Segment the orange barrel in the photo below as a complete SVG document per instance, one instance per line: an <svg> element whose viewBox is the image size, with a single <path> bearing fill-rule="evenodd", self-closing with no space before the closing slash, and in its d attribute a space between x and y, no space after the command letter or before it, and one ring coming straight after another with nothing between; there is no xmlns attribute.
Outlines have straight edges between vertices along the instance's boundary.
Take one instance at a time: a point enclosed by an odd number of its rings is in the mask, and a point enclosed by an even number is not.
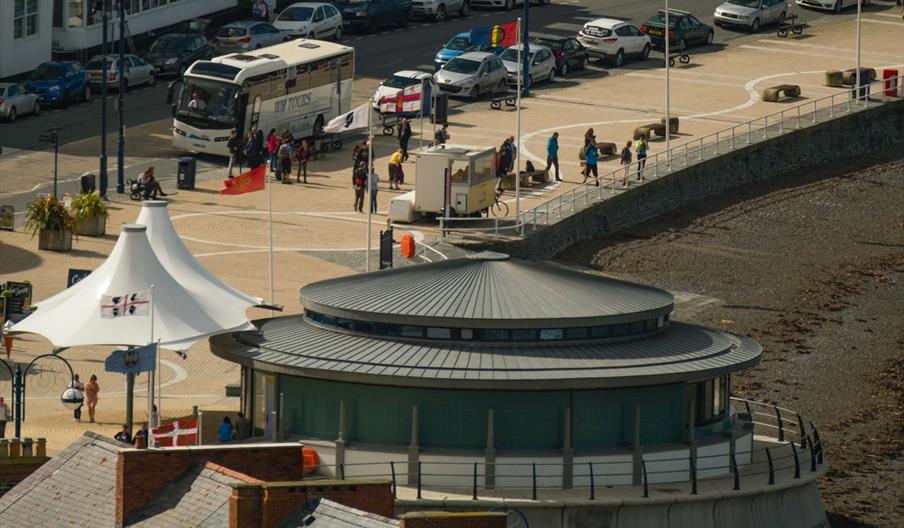
<svg viewBox="0 0 904 528"><path fill-rule="evenodd" d="M320 460L318 453L312 448L304 447L302 448L303 466L303 474L308 475L314 474L319 470Z"/></svg>
<svg viewBox="0 0 904 528"><path fill-rule="evenodd" d="M412 259L415 255L415 242L414 237L410 234L405 234L401 239L401 255L407 259Z"/></svg>

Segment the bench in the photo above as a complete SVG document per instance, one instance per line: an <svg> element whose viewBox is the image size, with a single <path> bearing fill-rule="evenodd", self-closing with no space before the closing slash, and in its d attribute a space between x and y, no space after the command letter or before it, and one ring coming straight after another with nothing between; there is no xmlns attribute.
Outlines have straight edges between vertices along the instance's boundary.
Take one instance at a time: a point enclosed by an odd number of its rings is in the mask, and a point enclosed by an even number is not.
<svg viewBox="0 0 904 528"><path fill-rule="evenodd" d="M505 175L502 179L502 187L506 190L515 190L515 175L513 171ZM522 188L531 186L531 173L524 171L519 172L520 182L520 187Z"/></svg>
<svg viewBox="0 0 904 528"><path fill-rule="evenodd" d="M671 117L669 120L669 134L677 134L679 130L679 117ZM660 121L661 125L665 125L666 121L666 117L662 117Z"/></svg>
<svg viewBox="0 0 904 528"><path fill-rule="evenodd" d="M653 123L645 125L636 128L633 135L634 141L642 137L649 142L653 133L654 133L658 136L665 136L665 125L661 123Z"/></svg>
<svg viewBox="0 0 904 528"><path fill-rule="evenodd" d="M826 70L824 76L824 80L825 86L832 87L844 87L844 81L843 72L840 70Z"/></svg>
<svg viewBox="0 0 904 528"><path fill-rule="evenodd" d="M618 154L617 147L615 143L607 142L598 142L597 147L601 155L608 156L613 156Z"/></svg>
<svg viewBox="0 0 904 528"><path fill-rule="evenodd" d="M876 70L871 68L860 68L861 82L865 84L872 82L877 78ZM857 68L842 71L842 84L848 86L853 86L856 81L856 76Z"/></svg>
<svg viewBox="0 0 904 528"><path fill-rule="evenodd" d="M799 85L786 84L782 84L765 89L762 95L762 100L765 102L778 102L781 97L794 98L800 96L801 92Z"/></svg>

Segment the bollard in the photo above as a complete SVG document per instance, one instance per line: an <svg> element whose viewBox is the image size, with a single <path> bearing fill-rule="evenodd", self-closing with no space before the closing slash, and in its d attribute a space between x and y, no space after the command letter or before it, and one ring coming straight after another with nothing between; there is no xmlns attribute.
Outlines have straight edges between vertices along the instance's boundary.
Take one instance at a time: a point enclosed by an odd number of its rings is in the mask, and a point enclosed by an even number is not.
<svg viewBox="0 0 904 528"><path fill-rule="evenodd" d="M0 440L0 459L9 458L10 455L9 450L9 440L4 438Z"/></svg>
<svg viewBox="0 0 904 528"><path fill-rule="evenodd" d="M22 443L22 457L26 457L29 458L33 457L33 439L29 437L25 437Z"/></svg>
<svg viewBox="0 0 904 528"><path fill-rule="evenodd" d="M9 442L9 458L19 458L21 455L21 441L17 438L12 438Z"/></svg>
<svg viewBox="0 0 904 528"><path fill-rule="evenodd" d="M46 446L46 438L38 438L36 448L36 457L43 458L47 457ZM0 454L0 457L2 457L2 454Z"/></svg>

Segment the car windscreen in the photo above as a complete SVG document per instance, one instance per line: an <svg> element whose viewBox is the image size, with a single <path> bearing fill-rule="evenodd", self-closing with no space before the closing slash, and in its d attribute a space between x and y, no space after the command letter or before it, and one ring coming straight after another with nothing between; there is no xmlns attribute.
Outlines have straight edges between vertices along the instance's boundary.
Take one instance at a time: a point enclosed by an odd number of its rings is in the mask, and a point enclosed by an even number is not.
<svg viewBox="0 0 904 528"><path fill-rule="evenodd" d="M653 23L661 25L664 25L665 21L665 13L659 13L653 16L647 23ZM675 15L669 14L669 27L674 28L677 24L680 17Z"/></svg>
<svg viewBox="0 0 904 528"><path fill-rule="evenodd" d="M182 117L191 122L202 121L211 121L224 124L231 124L235 122L235 99L240 87L234 84L198 78L188 77L185 81L185 85L178 103L176 115Z"/></svg>
<svg viewBox="0 0 904 528"><path fill-rule="evenodd" d="M103 70L103 61L100 59L93 59L87 63L85 69L88 70ZM112 69L112 61L108 60L107 59L106 64L107 70Z"/></svg>
<svg viewBox="0 0 904 528"><path fill-rule="evenodd" d="M444 70L455 73L468 74L476 73L480 66L481 62L466 59L454 58L444 67Z"/></svg>
<svg viewBox="0 0 904 528"><path fill-rule="evenodd" d="M63 76L63 72L61 66L57 64L48 64L46 63L41 65L31 73L30 79L35 81L56 79Z"/></svg>
<svg viewBox="0 0 904 528"><path fill-rule="evenodd" d="M246 32L246 28L242 27L236 27L223 27L219 29L216 33L216 37L232 38L245 36Z"/></svg>
<svg viewBox="0 0 904 528"><path fill-rule="evenodd" d="M519 53L517 49L511 48L507 48L500 56L501 59L505 61L516 62L519 60ZM532 60L534 56L534 52L528 52L528 59ZM523 60L523 51L521 57Z"/></svg>
<svg viewBox="0 0 904 528"><path fill-rule="evenodd" d="M183 37L162 37L155 41L149 50L150 53L180 53L186 49L189 40Z"/></svg>
<svg viewBox="0 0 904 528"><path fill-rule="evenodd" d="M405 87L416 85L421 83L421 80L415 78L399 76L395 76L395 75L383 82L383 86L391 88L407 88Z"/></svg>
<svg viewBox="0 0 904 528"><path fill-rule="evenodd" d="M310 20L315 9L311 7L290 7L277 17L277 21L306 21Z"/></svg>
<svg viewBox="0 0 904 528"><path fill-rule="evenodd" d="M462 51L469 49L471 45L469 39L466 37L455 37L448 41L444 47L449 50Z"/></svg>
<svg viewBox="0 0 904 528"><path fill-rule="evenodd" d="M726 0L730 4L753 8L758 8L760 4L760 0Z"/></svg>

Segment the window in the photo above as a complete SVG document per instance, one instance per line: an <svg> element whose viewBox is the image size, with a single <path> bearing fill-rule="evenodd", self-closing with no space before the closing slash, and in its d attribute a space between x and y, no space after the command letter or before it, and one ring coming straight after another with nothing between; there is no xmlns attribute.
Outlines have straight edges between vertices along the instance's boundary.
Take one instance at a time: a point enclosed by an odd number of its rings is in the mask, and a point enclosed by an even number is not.
<svg viewBox="0 0 904 528"><path fill-rule="evenodd" d="M436 339L450 339L451 335L451 332L449 328L441 328L427 327L426 334L427 338Z"/></svg>
<svg viewBox="0 0 904 528"><path fill-rule="evenodd" d="M30 36L37 34L38 28L38 0L14 0L13 27L14 34L12 38L17 39Z"/></svg>
<svg viewBox="0 0 904 528"><path fill-rule="evenodd" d="M563 339L563 329L540 329L540 340L559 340Z"/></svg>
<svg viewBox="0 0 904 528"><path fill-rule="evenodd" d="M324 8L322 7L317 9L314 15L313 20L315 22L319 22L324 20L324 13L323 15Z"/></svg>
<svg viewBox="0 0 904 528"><path fill-rule="evenodd" d="M624 27L617 28L615 32L616 32L616 35L621 36L630 36L630 31L628 26L622 26Z"/></svg>
<svg viewBox="0 0 904 528"><path fill-rule="evenodd" d="M579 327L577 328L567 328L565 334L567 339L587 339L588 329L585 327Z"/></svg>

